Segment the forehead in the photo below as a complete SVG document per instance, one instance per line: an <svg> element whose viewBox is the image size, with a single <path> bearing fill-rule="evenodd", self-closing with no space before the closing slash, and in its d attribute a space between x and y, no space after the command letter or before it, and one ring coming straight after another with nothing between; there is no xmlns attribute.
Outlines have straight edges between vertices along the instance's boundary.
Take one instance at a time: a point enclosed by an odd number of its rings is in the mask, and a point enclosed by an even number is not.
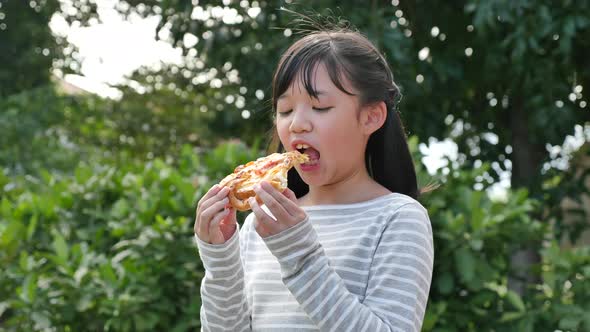
<svg viewBox="0 0 590 332"><path fill-rule="evenodd" d="M350 94L344 92L334 82L325 64L320 61L311 71L308 75L303 69L298 72L284 93L279 96L279 100L298 95L309 95L310 97L331 96L338 97L342 95L350 96ZM338 78L341 86L348 92L356 94L348 79L339 73L333 73L340 76ZM312 92L308 91L309 88Z"/></svg>

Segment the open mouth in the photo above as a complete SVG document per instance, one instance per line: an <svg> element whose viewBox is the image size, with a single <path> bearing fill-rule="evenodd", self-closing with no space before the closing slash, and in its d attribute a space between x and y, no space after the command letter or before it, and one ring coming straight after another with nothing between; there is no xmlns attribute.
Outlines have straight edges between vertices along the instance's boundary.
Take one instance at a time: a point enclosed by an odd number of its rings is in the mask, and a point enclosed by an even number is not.
<svg viewBox="0 0 590 332"><path fill-rule="evenodd" d="M311 166L315 165L319 163L320 155L319 151L308 145L303 143L304 144L298 144L295 146L297 151L301 153L306 154L309 158L311 160L301 165L307 166Z"/></svg>

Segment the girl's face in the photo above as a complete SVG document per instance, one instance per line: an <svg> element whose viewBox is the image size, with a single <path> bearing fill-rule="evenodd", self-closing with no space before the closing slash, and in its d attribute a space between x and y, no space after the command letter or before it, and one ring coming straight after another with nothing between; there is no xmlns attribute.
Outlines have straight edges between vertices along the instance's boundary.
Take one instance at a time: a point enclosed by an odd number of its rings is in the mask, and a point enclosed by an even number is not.
<svg viewBox="0 0 590 332"><path fill-rule="evenodd" d="M304 151L298 144L307 144L310 148L305 151L313 160L309 163L295 167L303 180L310 186L321 186L334 184L356 175L361 170L366 172L364 154L368 136L359 123L359 104L358 97L349 95L338 89L331 80L325 66L320 63L316 68L313 74L313 85L318 94L317 99L310 96L306 91L300 79L296 78L288 89L277 100L276 126L280 140L287 151L297 150ZM343 87L356 95L357 93L347 81L343 80Z"/></svg>

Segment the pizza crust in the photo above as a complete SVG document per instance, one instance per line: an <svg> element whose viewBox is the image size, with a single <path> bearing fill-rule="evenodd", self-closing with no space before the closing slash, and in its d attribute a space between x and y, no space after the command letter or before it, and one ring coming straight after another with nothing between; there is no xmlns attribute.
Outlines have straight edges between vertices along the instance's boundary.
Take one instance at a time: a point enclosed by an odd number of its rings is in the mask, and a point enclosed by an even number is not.
<svg viewBox="0 0 590 332"><path fill-rule="evenodd" d="M309 161L309 157L296 150L284 153L274 153L265 157L259 158L244 165L241 165L235 168L234 172L230 174L220 181L219 185L229 187L230 191L228 195L231 204L237 211L246 211L251 209L248 199L254 196L258 202L263 203L255 193L253 189L255 185L263 181L267 181L280 192L284 191L287 187L287 176L289 169L298 164Z"/></svg>

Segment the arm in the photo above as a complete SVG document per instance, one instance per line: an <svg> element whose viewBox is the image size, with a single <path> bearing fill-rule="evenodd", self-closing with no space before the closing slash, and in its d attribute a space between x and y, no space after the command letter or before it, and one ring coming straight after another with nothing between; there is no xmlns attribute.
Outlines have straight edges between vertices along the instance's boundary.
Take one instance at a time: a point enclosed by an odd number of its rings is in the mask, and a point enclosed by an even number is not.
<svg viewBox="0 0 590 332"><path fill-rule="evenodd" d="M195 241L198 245L199 253L205 269L205 276L202 281L201 288L201 300L202 304L200 312L202 331L250 331L250 309L245 295L243 266L240 256L239 232L237 230L232 237L224 244L213 245L202 241L195 234Z"/></svg>
<svg viewBox="0 0 590 332"><path fill-rule="evenodd" d="M250 330L250 317L248 305L244 292L244 273L240 255L239 226L237 222L235 209L227 208L229 188L215 185L198 201L194 227L195 235L195 241L198 247L201 260L205 269L205 276L202 281L201 288L201 323L203 331L239 331Z"/></svg>
<svg viewBox="0 0 590 332"><path fill-rule="evenodd" d="M368 285L365 298L361 303L357 296L349 292L340 276L330 267L329 262L310 223L306 221L278 234L264 239L271 252L278 258L281 266L283 281L308 315L321 331L420 331L432 275L433 254L432 237L428 216L420 204L407 204L396 211L381 235L370 269Z"/></svg>

